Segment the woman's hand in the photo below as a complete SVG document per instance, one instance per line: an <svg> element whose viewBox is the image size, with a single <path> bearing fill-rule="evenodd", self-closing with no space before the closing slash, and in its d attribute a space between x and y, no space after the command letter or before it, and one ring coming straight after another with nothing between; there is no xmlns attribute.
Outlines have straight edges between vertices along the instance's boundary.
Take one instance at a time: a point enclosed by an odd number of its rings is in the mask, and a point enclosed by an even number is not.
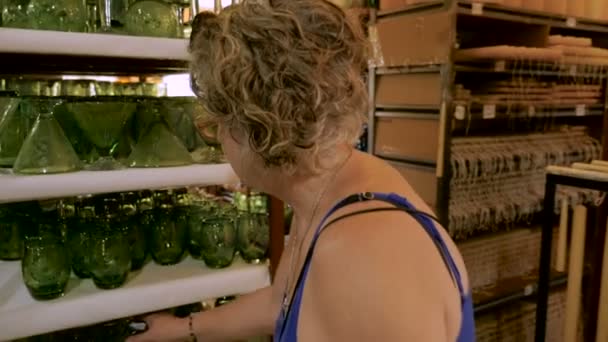
<svg viewBox="0 0 608 342"><path fill-rule="evenodd" d="M130 342L171 342L184 341L188 339L189 333L188 319L178 318L172 315L163 313L149 315L143 319L147 324L148 330L142 333L130 337L125 341Z"/></svg>

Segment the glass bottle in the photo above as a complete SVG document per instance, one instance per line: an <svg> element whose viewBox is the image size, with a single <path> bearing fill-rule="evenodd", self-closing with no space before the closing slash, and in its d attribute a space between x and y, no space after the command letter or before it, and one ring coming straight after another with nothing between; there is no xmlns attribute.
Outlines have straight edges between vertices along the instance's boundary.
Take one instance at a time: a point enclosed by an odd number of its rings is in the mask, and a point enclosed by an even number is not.
<svg viewBox="0 0 608 342"><path fill-rule="evenodd" d="M59 230L57 212L52 211L45 212L36 218L37 224L35 231L31 234L26 236L24 246L24 254L22 262L22 274L24 282L30 293L34 298L42 300L57 298L64 294L70 275L70 260Z"/></svg>
<svg viewBox="0 0 608 342"><path fill-rule="evenodd" d="M267 215L245 212L240 215L238 219L238 226L237 241L238 249L242 258L249 263L260 263L266 258L270 239L269 230L268 219Z"/></svg>
<svg viewBox="0 0 608 342"><path fill-rule="evenodd" d="M220 214L216 216L208 219L204 222L200 238L200 242L202 249L202 256L206 265L212 268L223 268L228 266L233 262L236 249L236 227L234 218L224 214Z"/></svg>
<svg viewBox="0 0 608 342"><path fill-rule="evenodd" d="M158 191L156 197L156 206L155 210L154 223L151 227L151 242L150 249L155 262L161 265L171 265L179 263L185 251L187 240L187 226L176 224L172 198L170 191Z"/></svg>
<svg viewBox="0 0 608 342"><path fill-rule="evenodd" d="M126 282L131 266L130 242L127 230L116 222L119 210L118 202L115 198L107 197L98 200L96 203L96 208L98 212L99 227L91 233L91 265L90 269L95 285L102 289L113 289L121 286Z"/></svg>
<svg viewBox="0 0 608 342"><path fill-rule="evenodd" d="M145 262L147 255L146 236L143 225L140 222L137 211L138 199L138 195L133 192L121 193L120 214L120 218L121 224L128 230L131 256L131 270L133 271L141 269Z"/></svg>
<svg viewBox="0 0 608 342"><path fill-rule="evenodd" d="M20 150L13 167L13 171L17 173L32 174L40 174L66 172L78 170L82 167L80 160L62 129L53 116L53 111L60 101L51 99L40 99L35 101L35 106L38 113L38 118Z"/></svg>

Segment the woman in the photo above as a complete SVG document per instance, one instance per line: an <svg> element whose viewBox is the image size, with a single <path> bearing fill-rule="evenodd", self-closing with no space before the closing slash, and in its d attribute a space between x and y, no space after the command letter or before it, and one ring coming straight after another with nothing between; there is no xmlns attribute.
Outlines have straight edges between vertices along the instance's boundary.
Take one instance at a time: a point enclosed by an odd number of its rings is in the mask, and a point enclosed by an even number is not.
<svg viewBox="0 0 608 342"><path fill-rule="evenodd" d="M192 340L207 341L236 341L255 336L274 335L276 341L434 341L474 341L474 325L468 280L462 258L447 233L426 214L432 212L399 173L384 162L351 147L360 135L368 104L365 85L361 77L367 60L365 39L359 27L348 20L343 11L327 0L245 1L216 15L208 13L197 16L191 41L193 89L218 126L218 138L232 167L245 184L275 196L290 204L295 212L290 238L272 286L242 297L230 304L183 319L162 315L148 316L149 331L131 338L131 342Z"/></svg>

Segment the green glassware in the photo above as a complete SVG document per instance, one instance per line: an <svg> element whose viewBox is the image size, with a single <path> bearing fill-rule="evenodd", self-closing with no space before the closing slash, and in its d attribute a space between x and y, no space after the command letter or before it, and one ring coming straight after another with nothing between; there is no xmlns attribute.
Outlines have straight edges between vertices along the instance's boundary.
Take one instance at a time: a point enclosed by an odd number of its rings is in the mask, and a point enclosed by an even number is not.
<svg viewBox="0 0 608 342"><path fill-rule="evenodd" d="M70 143L81 160L87 163L94 162L96 156L94 152L94 147L76 121L72 112L67 109L67 102L64 101L55 108L54 115L55 118L62 128Z"/></svg>
<svg viewBox="0 0 608 342"><path fill-rule="evenodd" d="M90 268L91 258L91 232L98 229L94 201L91 197L84 198L80 197L76 206L76 214L75 223L68 225L68 246L69 246L73 272L80 278L91 278Z"/></svg>
<svg viewBox="0 0 608 342"><path fill-rule="evenodd" d="M35 233L30 235L26 235L24 246L24 256L21 264L23 280L30 293L34 298L43 300L56 298L63 295L70 277L70 262L67 250L62 240L58 225L58 218L55 212L47 212L37 217L38 225Z"/></svg>
<svg viewBox="0 0 608 342"><path fill-rule="evenodd" d="M79 170L83 167L81 162L61 127L53 117L53 111L60 101L51 99L41 99L34 102L38 113L38 118L20 150L13 167L14 173L31 174L41 174L67 172Z"/></svg>
<svg viewBox="0 0 608 342"><path fill-rule="evenodd" d="M12 167L22 145L27 135L29 128L28 121L18 110L20 99L16 97L6 96L0 97L0 167Z"/></svg>
<svg viewBox="0 0 608 342"><path fill-rule="evenodd" d="M103 100L92 100L76 101L68 103L67 108L73 114L76 121L88 138L95 146L97 151L101 157L93 164L88 168L94 170L109 170L122 168L122 165L112 158L112 152L116 147L120 139L123 128L137 107L135 102L122 99L121 101L111 97Z"/></svg>
<svg viewBox="0 0 608 342"><path fill-rule="evenodd" d="M233 218L225 215L221 215L208 219L204 222L200 238L200 243L202 247L202 253L203 259L206 265L212 268L223 268L228 266L233 262L236 250L236 226Z"/></svg>
<svg viewBox="0 0 608 342"><path fill-rule="evenodd" d="M137 210L138 198L137 194L133 192L129 192L121 194L120 213L120 224L128 230L131 255L131 270L133 271L141 269L145 262L147 255L146 236L144 228L139 219Z"/></svg>
<svg viewBox="0 0 608 342"><path fill-rule="evenodd" d="M45 30L77 32L85 32L88 18L86 3L82 0L33 0L28 3L27 14L30 19L31 28Z"/></svg>
<svg viewBox="0 0 608 342"><path fill-rule="evenodd" d="M92 96L96 94L96 90L94 86L94 82L87 80L63 80L61 84L61 96L78 97L87 97Z"/></svg>
<svg viewBox="0 0 608 342"><path fill-rule="evenodd" d="M160 191L156 197L157 206L155 210L154 223L150 228L151 241L150 246L151 253L155 262L161 265L172 265L180 262L185 252L187 241L188 227L181 224L176 224L176 216L172 202L171 194L165 191Z"/></svg>
<svg viewBox="0 0 608 342"><path fill-rule="evenodd" d="M96 210L102 213L100 218L98 214L99 228L91 232L91 260L90 269L95 285L102 289L113 289L121 286L126 282L131 266L131 257L129 235L126 229L117 223L117 214L119 211L118 201L113 198L105 198L97 203Z"/></svg>
<svg viewBox="0 0 608 342"><path fill-rule="evenodd" d="M0 2L1 6L2 14L1 18L2 26L6 27L21 28L29 28L31 25L30 17L28 16L27 11L30 0L4 0Z"/></svg>
<svg viewBox="0 0 608 342"><path fill-rule="evenodd" d="M200 239L205 220L213 214L212 207L210 206L208 201L201 200L193 202L189 211L188 245L188 249L191 256L196 259L202 259L202 248Z"/></svg>
<svg viewBox="0 0 608 342"><path fill-rule="evenodd" d="M159 121L150 125L150 126L137 143L128 159L127 164L131 167L137 168L164 167L180 166L192 164L192 158L187 150L179 139L171 133L164 123Z"/></svg>
<svg viewBox="0 0 608 342"><path fill-rule="evenodd" d="M247 263L260 263L266 258L268 250L270 238L269 231L268 218L265 214L243 213L239 216L238 221L237 246L241 256Z"/></svg>
<svg viewBox="0 0 608 342"><path fill-rule="evenodd" d="M97 0L97 8L101 22L99 29L100 32L107 33L122 33L126 14L129 6L130 0Z"/></svg>
<svg viewBox="0 0 608 342"><path fill-rule="evenodd" d="M18 260L22 258L23 250L23 232L21 227L22 221L19 216L15 211L15 205L8 204L0 206L0 260Z"/></svg>
<svg viewBox="0 0 608 342"><path fill-rule="evenodd" d="M201 109L195 98L189 97L168 97L163 102L164 110L163 112L164 118L172 132L180 139L190 153L198 148L203 148L207 146L204 141L194 123L194 113Z"/></svg>
<svg viewBox="0 0 608 342"><path fill-rule="evenodd" d="M7 83L7 89L11 91L17 92L21 96L38 96L42 95L43 82L39 80L20 77L9 79Z"/></svg>
<svg viewBox="0 0 608 342"><path fill-rule="evenodd" d="M125 18L125 27L128 33L133 35L174 38L180 37L179 20L175 10L172 5L163 1L149 0L141 0L131 4Z"/></svg>

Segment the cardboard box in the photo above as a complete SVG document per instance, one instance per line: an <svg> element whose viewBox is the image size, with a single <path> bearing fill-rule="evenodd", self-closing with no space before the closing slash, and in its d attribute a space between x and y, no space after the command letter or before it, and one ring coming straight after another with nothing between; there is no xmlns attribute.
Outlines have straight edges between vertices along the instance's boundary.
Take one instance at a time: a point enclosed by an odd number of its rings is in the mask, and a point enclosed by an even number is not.
<svg viewBox="0 0 608 342"><path fill-rule="evenodd" d="M437 192L437 184L438 184L434 168L426 167L404 163L394 162L390 162L391 166L397 169L424 201L428 205L432 208L434 212L437 212L436 208Z"/></svg>
<svg viewBox="0 0 608 342"><path fill-rule="evenodd" d="M376 122L375 133L374 154L385 157L407 161L411 161L431 163L435 163L438 155L439 141L439 123L438 116L421 114L414 118L406 117L377 117Z"/></svg>
<svg viewBox="0 0 608 342"><path fill-rule="evenodd" d="M430 106L439 108L441 103L442 87L442 75L438 73L421 73L417 74L394 74L378 75L376 81L376 88L375 101L378 106L386 105L391 106L402 106L407 108L407 106Z"/></svg>

